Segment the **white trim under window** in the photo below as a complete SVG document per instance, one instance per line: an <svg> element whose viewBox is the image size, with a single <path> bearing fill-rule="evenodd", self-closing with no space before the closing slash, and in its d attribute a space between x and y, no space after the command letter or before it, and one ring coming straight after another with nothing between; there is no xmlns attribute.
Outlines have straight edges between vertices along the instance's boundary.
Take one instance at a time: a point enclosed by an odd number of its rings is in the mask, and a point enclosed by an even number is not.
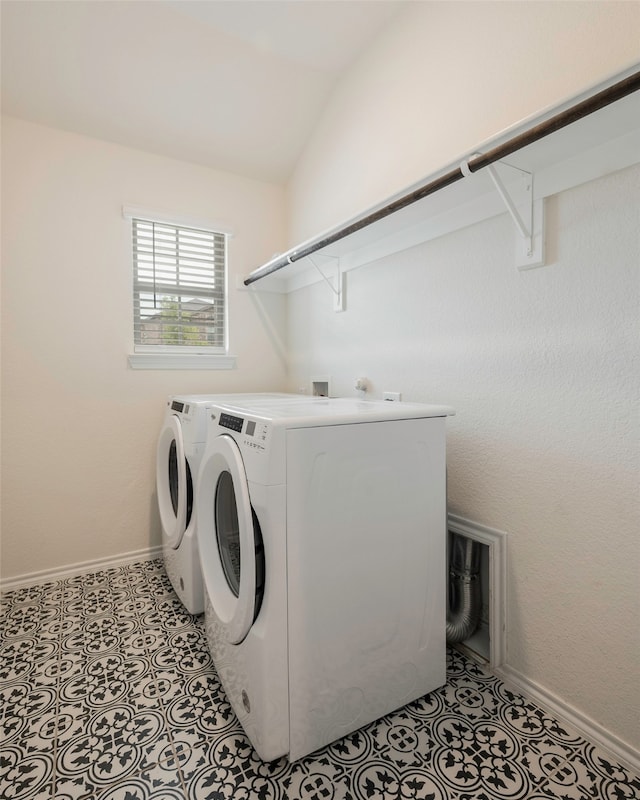
<svg viewBox="0 0 640 800"><path fill-rule="evenodd" d="M232 369L236 368L236 357L231 355L222 355L159 353L136 353L128 356L128 364L132 369L145 370L166 370L171 369L194 370L202 369L211 370Z"/></svg>
<svg viewBox="0 0 640 800"><path fill-rule="evenodd" d="M134 355L129 356L129 366L138 369L229 369L235 367L235 358L228 353L227 248L228 231L206 223L132 207L124 207L123 214L131 223L133 274Z"/></svg>

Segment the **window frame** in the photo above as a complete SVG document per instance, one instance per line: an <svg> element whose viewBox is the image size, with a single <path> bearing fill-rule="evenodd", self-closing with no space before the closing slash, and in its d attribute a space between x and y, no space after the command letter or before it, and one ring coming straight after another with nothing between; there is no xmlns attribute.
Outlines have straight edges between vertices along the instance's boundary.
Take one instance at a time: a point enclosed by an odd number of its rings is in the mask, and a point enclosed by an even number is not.
<svg viewBox="0 0 640 800"><path fill-rule="evenodd" d="M209 231L225 236L225 247L224 270L225 277L224 296L224 348L217 348L183 345L144 345L135 343L134 325L132 323L130 352L128 356L129 367L133 369L234 369L236 365L236 357L229 354L229 241L234 234L227 224L149 209L136 206L123 206L122 215L128 222L128 243L131 272L131 311L130 318L135 325L134 305L135 301L135 269L133 235L133 219L186 228Z"/></svg>

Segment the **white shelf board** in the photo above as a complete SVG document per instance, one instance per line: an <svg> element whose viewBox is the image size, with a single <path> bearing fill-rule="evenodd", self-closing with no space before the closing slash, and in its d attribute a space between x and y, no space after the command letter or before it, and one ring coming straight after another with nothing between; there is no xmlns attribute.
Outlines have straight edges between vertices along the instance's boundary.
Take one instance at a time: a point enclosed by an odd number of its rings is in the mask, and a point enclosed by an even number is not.
<svg viewBox="0 0 640 800"><path fill-rule="evenodd" d="M541 199L640 162L640 92L635 92L513 153L505 163L534 174L534 199ZM389 255L506 212L505 206L483 169L337 241L314 254L313 260L323 268L339 257L342 272L357 268ZM308 257L296 261L246 287L254 291L289 292L323 280ZM466 158L491 149L553 116L572 104L567 102L508 129L467 154ZM418 188L459 167L462 159L354 219L360 219ZM498 163L497 168L508 187L514 171ZM316 241L339 228L335 228L310 241ZM294 249L300 251L307 242Z"/></svg>

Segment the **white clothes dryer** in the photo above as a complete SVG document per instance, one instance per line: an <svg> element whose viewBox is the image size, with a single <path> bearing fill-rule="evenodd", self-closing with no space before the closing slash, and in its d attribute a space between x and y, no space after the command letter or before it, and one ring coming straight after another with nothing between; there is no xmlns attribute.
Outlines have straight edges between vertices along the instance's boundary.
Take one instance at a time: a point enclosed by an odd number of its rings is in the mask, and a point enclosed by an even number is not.
<svg viewBox="0 0 640 800"><path fill-rule="evenodd" d="M209 650L228 698L258 755L266 762L286 755L294 761L431 691L445 683L446 553L445 416L454 413L449 407L342 399L304 398L297 402L221 404L211 409L208 440L200 470L197 502L198 536L205 590L205 624Z"/></svg>
<svg viewBox="0 0 640 800"><path fill-rule="evenodd" d="M186 609L192 614L201 614L204 609L204 594L196 532L195 494L197 477L206 442L208 413L214 402L234 402L248 396L233 394L175 395L168 398L165 416L157 444L156 467L156 486L165 568L175 590ZM265 402L275 399L281 401L299 396L273 393L250 395Z"/></svg>

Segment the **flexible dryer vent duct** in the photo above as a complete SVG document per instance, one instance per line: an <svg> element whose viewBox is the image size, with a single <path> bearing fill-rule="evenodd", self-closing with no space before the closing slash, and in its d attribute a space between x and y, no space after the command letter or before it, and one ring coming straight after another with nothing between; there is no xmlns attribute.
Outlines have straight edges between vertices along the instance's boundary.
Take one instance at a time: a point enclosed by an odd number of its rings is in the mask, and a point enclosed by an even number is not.
<svg viewBox="0 0 640 800"><path fill-rule="evenodd" d="M477 628L480 617L482 603L480 581L480 543L450 531L449 583L448 592L448 606L446 626L446 641L453 644L467 640Z"/></svg>

